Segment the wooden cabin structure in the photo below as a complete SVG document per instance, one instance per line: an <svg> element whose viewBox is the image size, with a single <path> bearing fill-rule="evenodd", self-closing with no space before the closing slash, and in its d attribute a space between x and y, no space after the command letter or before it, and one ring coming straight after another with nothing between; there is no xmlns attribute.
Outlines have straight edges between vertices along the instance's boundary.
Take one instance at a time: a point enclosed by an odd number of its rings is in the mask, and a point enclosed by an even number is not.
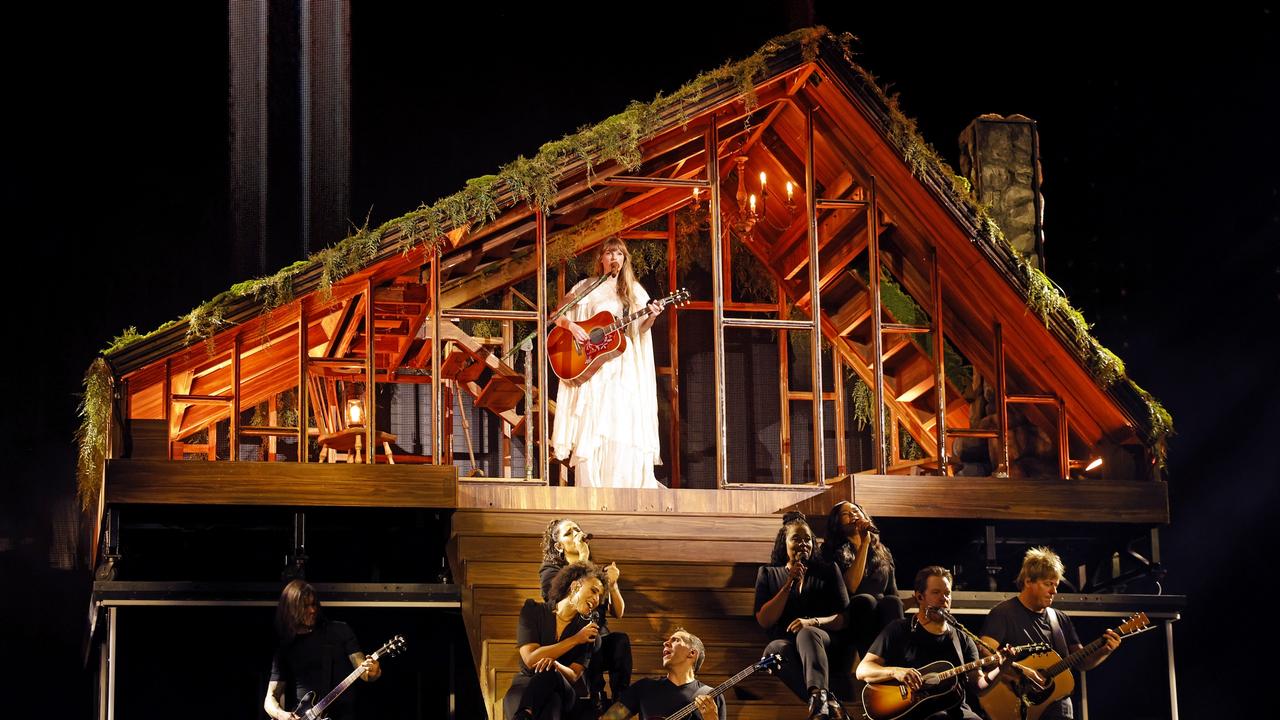
<svg viewBox="0 0 1280 720"><path fill-rule="evenodd" d="M493 718L517 665L513 637L521 599L537 593L537 539L549 518L570 514L595 529L602 556L623 564L629 614L614 626L632 633L638 674L653 669L663 634L682 623L718 649L704 680L733 675L764 646L750 609L755 566L767 560L778 512L789 507L824 514L836 500L854 499L878 517L1121 523L1153 529L1170 521L1159 418L1150 398L1123 376L1099 374L1096 348L1064 301L1038 302L1046 288L1008 245L836 37L810 29L772 42L748 60L702 76L681 91L629 110L470 184L457 195L356 236L313 260L234 289L170 326L105 353L112 397L95 507L100 525L115 507L133 504L431 507L454 511L449 558L478 676ZM520 327L543 327L575 273L573 260L612 235L661 247L652 296L694 282L694 300L655 328L655 344L668 346L658 367L670 468L665 491L575 489L543 450L555 410L541 333L528 353L515 346ZM737 386L750 383L776 407L779 469L763 481L745 474L732 444L742 429L728 411ZM380 426L379 387L429 387L431 440L411 444ZM470 415L463 400L499 427L502 477L469 477L449 438ZM727 367L728 345L750 332L777 347L769 385ZM797 717L801 708L777 682L753 681L755 700L730 703L737 718ZM852 451L851 388L859 382L870 394L870 453L860 462ZM697 335L710 359L696 390L681 364ZM744 266L772 293L744 293L734 279ZM695 467L678 457L696 433L707 461ZM699 538L698 560L673 561L691 535ZM703 395L705 421L686 418L694 392ZM824 429L798 444L792 436L797 426ZM691 272L688 255L698 251L710 267ZM113 553L109 536L98 559Z"/></svg>

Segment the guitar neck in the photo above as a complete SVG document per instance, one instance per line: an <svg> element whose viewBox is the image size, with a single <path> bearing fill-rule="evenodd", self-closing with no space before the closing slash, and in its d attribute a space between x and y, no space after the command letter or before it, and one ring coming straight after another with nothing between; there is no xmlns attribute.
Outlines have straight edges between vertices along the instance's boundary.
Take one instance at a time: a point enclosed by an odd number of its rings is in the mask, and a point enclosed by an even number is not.
<svg viewBox="0 0 1280 720"><path fill-rule="evenodd" d="M605 334L611 333L623 328L641 318L649 314L647 308L643 308L635 312L624 316L620 319L611 324L604 329ZM662 298L656 302L664 306L670 304L675 295Z"/></svg>
<svg viewBox="0 0 1280 720"><path fill-rule="evenodd" d="M340 683L335 687L322 699L314 705L311 711L315 717L321 717L325 709L339 698L364 672L364 668L357 667ZM376 662L379 658L379 653L375 652L369 658Z"/></svg>
<svg viewBox="0 0 1280 720"><path fill-rule="evenodd" d="M1000 659L1000 655L991 655L956 667L936 674L939 679L947 679L955 676L962 675L976 669L999 663Z"/></svg>
<svg viewBox="0 0 1280 720"><path fill-rule="evenodd" d="M757 666L753 665L743 670L714 688L708 695L714 699L742 680L756 672ZM666 720L681 720L692 715L696 710L696 704L690 703L671 715L667 716Z"/></svg>
<svg viewBox="0 0 1280 720"><path fill-rule="evenodd" d="M1052 678L1069 668L1075 669L1091 656L1099 651L1106 644L1106 636L1099 638L1046 669L1042 673L1048 678Z"/></svg>

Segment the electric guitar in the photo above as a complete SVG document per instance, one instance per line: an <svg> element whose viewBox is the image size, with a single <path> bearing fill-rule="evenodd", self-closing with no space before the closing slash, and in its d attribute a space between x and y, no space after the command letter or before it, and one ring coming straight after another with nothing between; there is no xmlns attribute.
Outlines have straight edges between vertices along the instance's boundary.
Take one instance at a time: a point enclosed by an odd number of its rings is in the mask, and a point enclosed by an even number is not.
<svg viewBox="0 0 1280 720"><path fill-rule="evenodd" d="M783 657L779 654L764 655L758 662L746 668L717 686L707 695L714 698L722 694L742 680L757 672L762 672L770 674L780 668ZM696 702L691 702L664 718L655 718L655 720L680 720L694 716L697 711Z"/></svg>
<svg viewBox="0 0 1280 720"><path fill-rule="evenodd" d="M921 687L914 690L896 682L869 684L863 687L862 698L865 715L872 720L906 720L925 717L958 705L963 701L965 694L960 678L970 671L1000 664L1008 654L1017 661L1038 653L1052 652L1051 647L1043 642L1009 648L1007 653L1001 652L956 667L946 661L936 661L918 669L923 677Z"/></svg>
<svg viewBox="0 0 1280 720"><path fill-rule="evenodd" d="M553 370L562 381L574 386L586 381L604 362L619 355L626 350L627 342L623 328L649 314L647 307L618 319L609 311L603 311L586 320L577 323L590 337L586 343L578 343L567 328L554 327L547 336L548 358ZM657 301L662 305L684 305L689 301L690 295L688 289L682 289Z"/></svg>
<svg viewBox="0 0 1280 720"><path fill-rule="evenodd" d="M344 693L365 671L367 667L363 665L356 668L339 684L318 702L314 702L315 691L308 692L299 702L299 706L292 712L292 717L301 720L322 720L324 711ZM398 634L367 657L367 660L377 661L384 657L393 657L406 649L406 640Z"/></svg>
<svg viewBox="0 0 1280 720"><path fill-rule="evenodd" d="M981 698L981 705L993 720L1037 720L1045 712L1048 704L1069 696L1074 691L1074 678L1070 670L1077 667L1099 651L1107 643L1104 635L1063 659L1054 650L1019 665L1036 671L1044 681L1043 686L1024 673L1021 679L1013 683L999 682ZM1132 616L1114 631L1123 637L1147 630L1150 622L1143 611ZM1025 697L1027 705L1025 717L1021 707Z"/></svg>

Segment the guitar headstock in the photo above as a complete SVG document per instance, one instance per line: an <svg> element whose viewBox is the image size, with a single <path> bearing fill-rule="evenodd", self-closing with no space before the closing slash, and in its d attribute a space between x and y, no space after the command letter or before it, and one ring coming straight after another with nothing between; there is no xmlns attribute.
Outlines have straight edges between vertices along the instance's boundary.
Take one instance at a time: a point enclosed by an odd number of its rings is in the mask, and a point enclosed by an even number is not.
<svg viewBox="0 0 1280 720"><path fill-rule="evenodd" d="M690 293L686 288L682 288L668 296L668 304L679 307L687 304L690 300Z"/></svg>
<svg viewBox="0 0 1280 720"><path fill-rule="evenodd" d="M1116 629L1116 633L1123 637L1140 632L1148 628L1150 622L1145 612L1138 612L1129 618Z"/></svg>
<svg viewBox="0 0 1280 720"><path fill-rule="evenodd" d="M1032 655L1041 654L1045 654L1053 651L1049 644L1041 642L1009 647L1001 651L1003 655L1010 658L1014 661L1020 661Z"/></svg>
<svg viewBox="0 0 1280 720"><path fill-rule="evenodd" d="M383 657L393 657L407 649L407 643L404 637L400 635L396 635L385 643L372 654L372 659L377 660Z"/></svg>
<svg viewBox="0 0 1280 720"><path fill-rule="evenodd" d="M771 674L779 669L782 665L783 659L780 654L775 653L763 656L756 664L754 669L758 672L762 672L767 674Z"/></svg>

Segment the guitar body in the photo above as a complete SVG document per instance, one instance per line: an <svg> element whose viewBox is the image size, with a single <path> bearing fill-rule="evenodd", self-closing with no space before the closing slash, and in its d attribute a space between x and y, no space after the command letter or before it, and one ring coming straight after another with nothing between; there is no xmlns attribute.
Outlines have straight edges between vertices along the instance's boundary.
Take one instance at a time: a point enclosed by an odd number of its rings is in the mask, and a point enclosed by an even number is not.
<svg viewBox="0 0 1280 720"><path fill-rule="evenodd" d="M577 344L568 328L554 327L547 336L548 358L553 370L562 381L571 385L581 384L591 377L604 362L623 353L628 345L622 328L609 332L605 330L617 320L609 311L602 311L591 318L577 324L592 337L586 344Z"/></svg>
<svg viewBox="0 0 1280 720"><path fill-rule="evenodd" d="M297 707L292 711L293 716L301 720L320 720L320 716L313 713L314 706L316 699L316 693L309 690L299 702Z"/></svg>
<svg viewBox="0 0 1280 720"><path fill-rule="evenodd" d="M950 670L954 665L945 661L937 661L918 669L924 678L924 683L920 689L914 691L901 684L894 683L868 684L863 688L862 699L865 714L872 720L913 720L946 710L959 704L965 696L957 676L938 681L935 674Z"/></svg>
<svg viewBox="0 0 1280 720"><path fill-rule="evenodd" d="M1020 694L1026 694L1030 702L1027 712L1027 720L1038 720L1050 704L1069 696L1074 690L1074 678L1070 669L1066 669L1048 680L1049 685L1044 688L1038 688L1030 682L1023 681L1018 683L998 682L980 700L982 707L993 720L1022 720ZM1062 658L1056 651L1028 658L1018 664L1044 673L1044 670L1060 662Z"/></svg>

